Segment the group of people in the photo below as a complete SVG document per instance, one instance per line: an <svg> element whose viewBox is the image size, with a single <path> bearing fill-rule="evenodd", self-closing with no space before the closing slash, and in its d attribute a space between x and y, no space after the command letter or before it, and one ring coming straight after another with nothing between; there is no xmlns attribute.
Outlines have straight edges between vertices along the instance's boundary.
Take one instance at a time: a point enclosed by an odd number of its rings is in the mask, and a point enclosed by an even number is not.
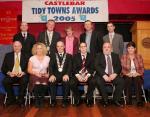
<svg viewBox="0 0 150 117"><path fill-rule="evenodd" d="M84 24L85 32L80 35L79 41L73 34L73 28L70 26L66 28L66 37L62 39L59 33L54 31L55 25L55 20L49 20L46 24L47 29L44 32L40 33L36 42L33 35L27 32L28 28L28 24L22 21L20 28L21 32L15 35L13 41L13 52L6 54L3 64L1 69L5 76L3 83L8 96L6 104L9 105L13 104L17 101L19 105L23 106L24 102L24 96L27 84L29 88L29 91L34 93L35 99L35 107L42 107L44 98L49 88L50 89L51 101L51 105L53 108L56 104L56 99L57 85L61 82L63 89L63 96L62 107L66 107L68 104L68 97L70 90L73 92L74 100L74 105L77 106L80 104L81 100L80 93L78 89L78 83L88 83L88 88L86 96L86 103L89 107L93 105L93 93L96 87L102 96L103 100L103 105L104 107L108 106L108 96L106 87L105 83L112 83L115 87L113 98L113 103L117 106L121 107L123 106L120 102L123 90L125 89L127 100L127 104L132 104L131 92L132 82L136 83L135 84L137 105L143 105L141 97L141 88L143 77L144 69L143 60L141 56L136 53L136 47L134 42L129 42L127 45L127 52L123 54L123 36L114 32L115 28L114 24L111 22L107 23L108 34L101 38L98 32L94 31L93 24L90 20L85 21ZM16 100L12 87L14 83L19 83L20 87L19 98Z"/></svg>

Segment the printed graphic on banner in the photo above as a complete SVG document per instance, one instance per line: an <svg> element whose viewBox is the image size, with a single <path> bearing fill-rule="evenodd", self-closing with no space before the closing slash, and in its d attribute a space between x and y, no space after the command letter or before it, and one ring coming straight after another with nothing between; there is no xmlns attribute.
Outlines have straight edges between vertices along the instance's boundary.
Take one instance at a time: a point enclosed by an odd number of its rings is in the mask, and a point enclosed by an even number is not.
<svg viewBox="0 0 150 117"><path fill-rule="evenodd" d="M30 23L34 23L45 22L49 19L53 19L57 22L83 22L86 20L90 20L94 22L107 22L108 20L108 0L23 0L22 5L23 6L22 11L22 20L27 22Z"/></svg>
<svg viewBox="0 0 150 117"><path fill-rule="evenodd" d="M13 35L17 32L17 16L16 18L17 14L16 11L18 10L11 8L0 8L1 13L0 18L0 44L11 44L12 42Z"/></svg>

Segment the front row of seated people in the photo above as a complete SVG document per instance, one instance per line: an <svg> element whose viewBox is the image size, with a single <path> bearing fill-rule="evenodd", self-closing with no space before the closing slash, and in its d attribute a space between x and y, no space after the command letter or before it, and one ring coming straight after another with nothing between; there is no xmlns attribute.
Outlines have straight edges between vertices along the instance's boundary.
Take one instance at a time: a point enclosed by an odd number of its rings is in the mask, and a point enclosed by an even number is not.
<svg viewBox="0 0 150 117"><path fill-rule="evenodd" d="M122 107L120 101L124 87L126 92L127 100L127 104L132 104L132 100L131 94L132 90L132 81L135 85L135 88L137 103L139 106L143 104L141 97L141 88L143 77L144 70L143 61L142 57L136 53L136 47L134 42L129 42L127 45L127 53L122 56L120 61L119 55L112 52L112 48L110 42L105 42L103 45L103 53L97 54L96 58L93 58L90 53L87 52L87 46L85 42L81 42L79 45L79 50L80 52L73 56L73 57L65 52L65 46L62 41L58 41L56 46L57 52L51 56L52 57L47 56L47 50L44 44L40 43L36 43L32 50L33 57L32 55L28 61L25 54L21 51L22 45L18 40L13 43L13 52L6 54L3 64L1 69L5 76L3 83L8 97L6 105L10 105L17 102L21 107L24 103L24 97L28 82L29 77L29 91L33 93L35 97L35 107L42 107L43 105L44 96L47 94L48 88L50 89L51 101L51 105L53 108L56 104L56 97L57 87L58 83L61 83L63 91L63 96L62 107L66 107L68 103L67 98L71 89L73 93L74 99L74 105L79 106L81 99L80 94L78 88L78 83L87 83L88 87L86 97L86 102L87 106L93 106L93 91L97 88L102 96L103 102L104 107L108 106L108 96L105 83L112 83L115 87L113 98L113 103L117 106ZM17 100L16 99L12 88L15 83L19 84L20 86L19 96Z"/></svg>

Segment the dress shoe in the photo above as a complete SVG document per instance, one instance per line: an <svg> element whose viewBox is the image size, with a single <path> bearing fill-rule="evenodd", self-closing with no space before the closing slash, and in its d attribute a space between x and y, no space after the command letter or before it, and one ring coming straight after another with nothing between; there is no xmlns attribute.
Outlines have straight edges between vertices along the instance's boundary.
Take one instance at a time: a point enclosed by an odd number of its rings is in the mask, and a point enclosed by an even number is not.
<svg viewBox="0 0 150 117"><path fill-rule="evenodd" d="M86 104L88 107L92 107L93 105L93 100L87 100Z"/></svg>
<svg viewBox="0 0 150 117"><path fill-rule="evenodd" d="M105 101L104 100L103 105L104 108L108 106L108 101Z"/></svg>
<svg viewBox="0 0 150 117"><path fill-rule="evenodd" d="M137 106L141 107L145 105L142 103L144 102L140 101L138 103L137 101Z"/></svg>
<svg viewBox="0 0 150 117"><path fill-rule="evenodd" d="M68 103L67 101L63 101L62 106L63 108L67 107Z"/></svg>
<svg viewBox="0 0 150 117"><path fill-rule="evenodd" d="M119 107L123 107L124 106L117 101L114 101L114 105Z"/></svg>
<svg viewBox="0 0 150 117"><path fill-rule="evenodd" d="M51 107L55 107L56 105L56 101L54 99L51 103Z"/></svg>
<svg viewBox="0 0 150 117"><path fill-rule="evenodd" d="M80 99L75 99L74 106L79 106L80 104Z"/></svg>

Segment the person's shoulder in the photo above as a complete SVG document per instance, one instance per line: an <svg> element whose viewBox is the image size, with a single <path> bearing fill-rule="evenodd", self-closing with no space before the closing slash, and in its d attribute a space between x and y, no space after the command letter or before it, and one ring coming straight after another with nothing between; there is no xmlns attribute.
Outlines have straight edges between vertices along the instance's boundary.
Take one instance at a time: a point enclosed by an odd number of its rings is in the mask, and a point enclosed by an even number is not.
<svg viewBox="0 0 150 117"><path fill-rule="evenodd" d="M122 34L118 33L115 33L115 36L122 37Z"/></svg>
<svg viewBox="0 0 150 117"><path fill-rule="evenodd" d="M101 52L100 52L96 54L96 57L101 57L105 55Z"/></svg>
<svg viewBox="0 0 150 117"><path fill-rule="evenodd" d="M12 56L14 53L15 52L9 52L4 55L7 57Z"/></svg>
<svg viewBox="0 0 150 117"><path fill-rule="evenodd" d="M46 55L45 58L46 60L50 60L50 57Z"/></svg>

